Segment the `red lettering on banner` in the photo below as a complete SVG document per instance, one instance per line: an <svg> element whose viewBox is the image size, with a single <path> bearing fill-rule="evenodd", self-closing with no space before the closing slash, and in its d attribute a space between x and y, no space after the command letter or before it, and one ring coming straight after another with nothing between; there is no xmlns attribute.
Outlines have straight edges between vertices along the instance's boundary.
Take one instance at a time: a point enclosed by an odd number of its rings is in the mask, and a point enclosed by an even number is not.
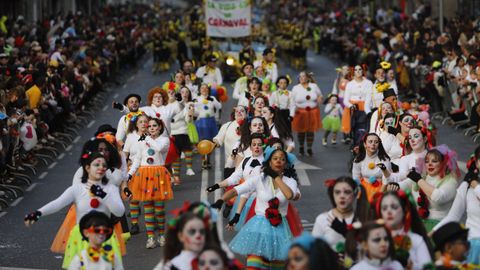
<svg viewBox="0 0 480 270"><path fill-rule="evenodd" d="M248 26L247 19L229 20L224 20L216 18L209 18L207 22L208 22L209 25L219 27L232 27L230 28L242 26Z"/></svg>

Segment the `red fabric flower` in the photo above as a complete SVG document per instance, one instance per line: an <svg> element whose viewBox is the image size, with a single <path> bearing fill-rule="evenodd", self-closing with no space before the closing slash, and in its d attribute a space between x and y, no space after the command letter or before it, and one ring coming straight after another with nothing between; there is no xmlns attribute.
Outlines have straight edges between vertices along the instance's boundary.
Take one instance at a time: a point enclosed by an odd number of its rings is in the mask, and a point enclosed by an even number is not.
<svg viewBox="0 0 480 270"><path fill-rule="evenodd" d="M278 209L279 205L279 199L276 197L274 197L274 198L268 201L269 207L271 208Z"/></svg>
<svg viewBox="0 0 480 270"><path fill-rule="evenodd" d="M168 89L171 90L175 90L176 86L177 85L173 82L169 82Z"/></svg>
<svg viewBox="0 0 480 270"><path fill-rule="evenodd" d="M278 209L271 208L267 208L265 212L265 215L266 217L269 221L272 226L278 226L281 222L282 221L281 216Z"/></svg>
<svg viewBox="0 0 480 270"><path fill-rule="evenodd" d="M336 179L327 179L326 181L325 179L324 185L329 188L334 186L336 182Z"/></svg>
<svg viewBox="0 0 480 270"><path fill-rule="evenodd" d="M156 113L156 117L159 118L160 118L160 113Z"/></svg>
<svg viewBox="0 0 480 270"><path fill-rule="evenodd" d="M98 200L99 199L93 198L92 198L90 202L90 206L93 208L95 208L95 209L99 207L100 203Z"/></svg>
<svg viewBox="0 0 480 270"><path fill-rule="evenodd" d="M370 185L374 186L372 187L379 187L382 183L382 182L377 180L378 181L376 181Z"/></svg>
<svg viewBox="0 0 480 270"><path fill-rule="evenodd" d="M310 111L312 109L308 106L304 109L306 109L306 111Z"/></svg>

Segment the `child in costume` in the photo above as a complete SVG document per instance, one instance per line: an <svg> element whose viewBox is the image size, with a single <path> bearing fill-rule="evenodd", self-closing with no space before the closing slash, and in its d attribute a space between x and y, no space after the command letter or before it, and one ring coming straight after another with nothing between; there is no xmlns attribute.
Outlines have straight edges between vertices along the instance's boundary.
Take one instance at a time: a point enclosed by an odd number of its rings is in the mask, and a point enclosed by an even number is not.
<svg viewBox="0 0 480 270"><path fill-rule="evenodd" d="M110 245L104 243L113 235L113 224L108 216L100 212L92 211L85 215L80 221L79 225L82 236L89 243L88 247L75 256L67 270L114 270L123 270L124 268L120 259L116 257Z"/></svg>
<svg viewBox="0 0 480 270"><path fill-rule="evenodd" d="M334 146L337 142L337 134L341 127L341 122L342 108L338 101L338 96L334 94L328 97L323 104L326 104L325 111L326 115L323 119L323 127L325 131L324 137L322 141L322 145L326 146L328 137L331 132L332 134L332 143Z"/></svg>

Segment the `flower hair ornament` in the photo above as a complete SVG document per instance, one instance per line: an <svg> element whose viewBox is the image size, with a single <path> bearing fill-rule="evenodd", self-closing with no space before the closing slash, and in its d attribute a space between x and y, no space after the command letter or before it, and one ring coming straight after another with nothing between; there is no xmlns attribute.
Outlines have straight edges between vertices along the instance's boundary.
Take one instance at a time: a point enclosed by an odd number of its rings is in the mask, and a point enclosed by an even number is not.
<svg viewBox="0 0 480 270"><path fill-rule="evenodd" d="M390 83L386 82L381 82L383 83L379 83L376 85L376 89L378 93L382 93L387 90L391 87Z"/></svg>
<svg viewBox="0 0 480 270"><path fill-rule="evenodd" d="M139 110L140 111L134 112L129 112L126 116L126 120L129 121L134 122L137 118L138 117L143 114L143 112Z"/></svg>
<svg viewBox="0 0 480 270"><path fill-rule="evenodd" d="M457 178L455 179L459 179L461 175L461 172L458 166L457 159L457 153L446 145L442 144L431 149L435 149L440 152L443 156L443 160L441 165L442 169L440 173L442 178L444 177L445 169L449 168L447 169ZM423 158L419 158L421 159L417 159L416 166L416 168L417 172L425 172L426 170L425 159Z"/></svg>

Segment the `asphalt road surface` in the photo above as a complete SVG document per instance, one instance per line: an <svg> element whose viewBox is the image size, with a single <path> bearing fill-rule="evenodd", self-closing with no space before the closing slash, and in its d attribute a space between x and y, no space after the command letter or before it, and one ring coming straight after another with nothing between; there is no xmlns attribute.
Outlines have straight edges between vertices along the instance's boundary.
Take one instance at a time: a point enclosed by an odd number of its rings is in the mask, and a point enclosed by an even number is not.
<svg viewBox="0 0 480 270"><path fill-rule="evenodd" d="M99 106L95 116L79 133L72 144L59 154L56 161L48 166L40 169L28 191L4 212L0 213L0 268L5 267L35 269L61 269L62 255L50 252L50 245L68 210L64 209L58 213L42 218L30 228L26 228L23 223L23 218L26 213L35 210L57 197L71 184L73 174L78 167L77 163L82 144L91 137L99 125L108 123L115 127L121 115L118 111L111 109L112 100L122 101L128 93L135 92L145 97L149 89L166 81L170 74L151 75L152 60L148 59L136 71L132 71L125 80L125 84L108 89L109 93L102 106ZM321 146L323 131L316 134L313 157L299 157L301 163L296 166L300 179L302 199L295 203L306 230L311 230L316 216L331 207L323 183L325 179L350 174L347 170L347 162L350 158L348 147L342 144L325 147ZM194 166L195 176L186 176L182 170L182 185L174 187L175 199L167 203L167 211L180 207L185 200L194 201L201 200L215 201L220 195L219 190L214 194L208 195L204 192L205 188L217 181L221 180L223 169L223 150L217 149L212 157L214 167L208 171L201 171L200 155L194 156ZM123 259L125 269L151 269L161 260L163 251L161 247L149 250L145 248L146 234L141 223L141 233L133 237L127 244L127 254ZM330 92L336 75L335 68L339 64L321 55L315 55L310 52L308 56L308 70L313 72L325 97ZM471 139L464 137L462 133L449 127L444 127L439 124L439 143L447 143L458 152L460 160L465 161L475 147ZM223 107L223 122L225 122L235 102L231 98ZM288 73L295 81L297 72L281 64L279 74ZM232 238L233 233L222 230L222 235L227 242ZM219 228L223 228L225 221L220 220ZM227 84L231 97L232 86Z"/></svg>

